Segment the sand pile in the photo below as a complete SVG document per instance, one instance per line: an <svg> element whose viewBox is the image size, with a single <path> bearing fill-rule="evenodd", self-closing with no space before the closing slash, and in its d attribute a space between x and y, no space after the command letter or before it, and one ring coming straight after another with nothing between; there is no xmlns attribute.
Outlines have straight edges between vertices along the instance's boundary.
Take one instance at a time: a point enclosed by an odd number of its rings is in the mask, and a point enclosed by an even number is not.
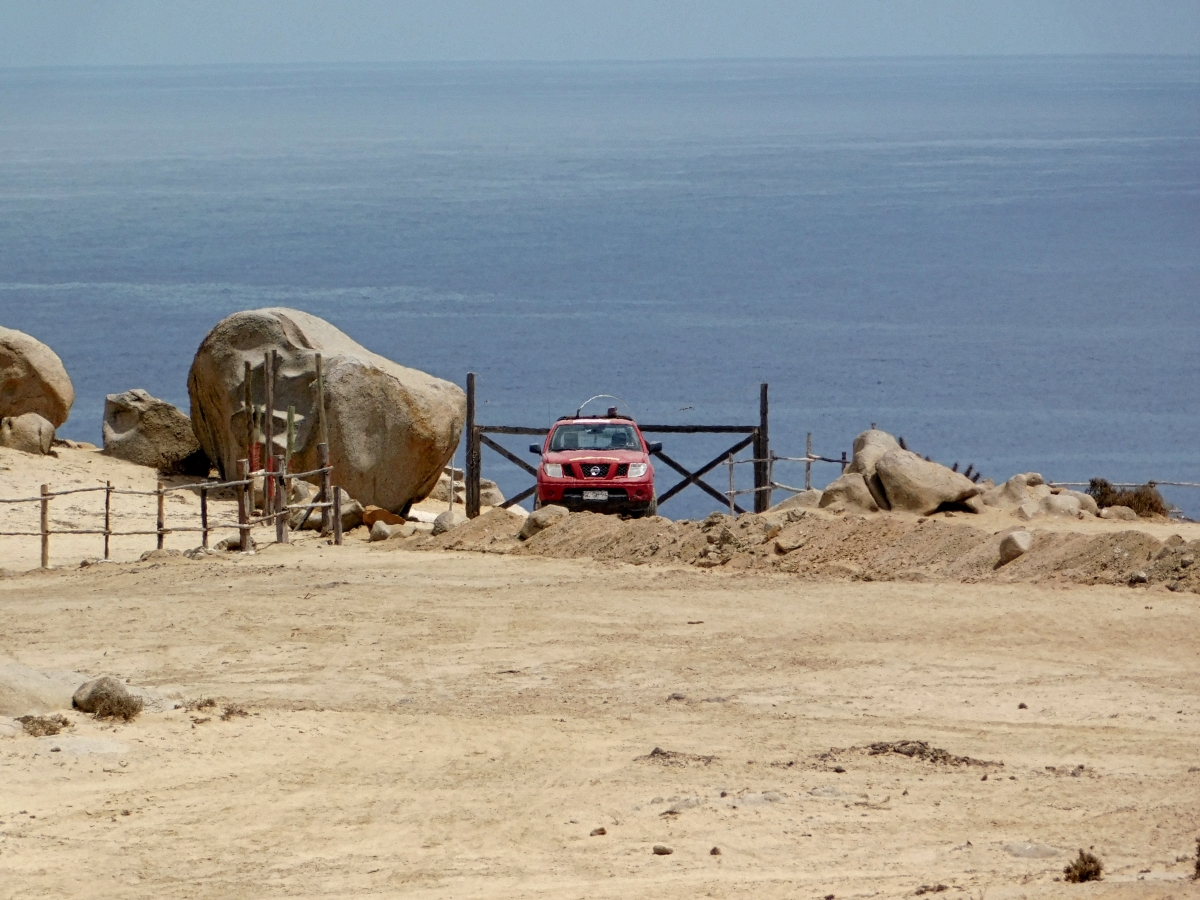
<svg viewBox="0 0 1200 900"><path fill-rule="evenodd" d="M575 513L524 542L516 537L523 519L496 509L443 535L385 544L389 549L459 550L563 558L587 558L636 564L679 564L711 569L779 572L813 578L843 578L866 581L1059 582L1086 584L1162 584L1171 589L1200 593L1200 575L1194 563L1200 540L1187 541L1177 534L1162 540L1143 530L1080 531L1031 529L1032 545L1028 552L1005 565L1000 565L1000 542L1019 525L990 530L997 520L966 523L962 517L839 516L816 510L793 510L785 517L751 514L735 518L716 513L699 522L655 518L631 520L591 513Z"/></svg>

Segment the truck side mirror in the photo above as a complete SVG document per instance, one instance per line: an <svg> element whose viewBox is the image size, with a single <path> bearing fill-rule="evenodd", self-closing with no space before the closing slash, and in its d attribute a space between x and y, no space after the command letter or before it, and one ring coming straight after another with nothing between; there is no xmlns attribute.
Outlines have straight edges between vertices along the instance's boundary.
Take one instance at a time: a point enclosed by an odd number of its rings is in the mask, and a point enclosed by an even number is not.
<svg viewBox="0 0 1200 900"><path fill-rule="evenodd" d="M532 442L529 446L529 452L533 454L541 455L542 450L541 445Z"/></svg>
<svg viewBox="0 0 1200 900"><path fill-rule="evenodd" d="M648 448L648 453L657 453L662 451L663 447L662 442L651 442L647 444Z"/></svg>

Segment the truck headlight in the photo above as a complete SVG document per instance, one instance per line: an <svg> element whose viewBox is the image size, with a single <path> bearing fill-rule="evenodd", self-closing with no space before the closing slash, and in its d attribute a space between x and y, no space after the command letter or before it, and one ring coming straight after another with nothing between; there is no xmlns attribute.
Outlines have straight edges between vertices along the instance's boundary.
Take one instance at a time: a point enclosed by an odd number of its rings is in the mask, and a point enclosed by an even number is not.
<svg viewBox="0 0 1200 900"><path fill-rule="evenodd" d="M628 472L628 477L633 478L638 478L642 477L646 474L648 466L646 463L633 463L629 465Z"/></svg>
<svg viewBox="0 0 1200 900"><path fill-rule="evenodd" d="M563 474L562 465L547 463L543 465L543 469L546 475L551 478L561 478Z"/></svg>

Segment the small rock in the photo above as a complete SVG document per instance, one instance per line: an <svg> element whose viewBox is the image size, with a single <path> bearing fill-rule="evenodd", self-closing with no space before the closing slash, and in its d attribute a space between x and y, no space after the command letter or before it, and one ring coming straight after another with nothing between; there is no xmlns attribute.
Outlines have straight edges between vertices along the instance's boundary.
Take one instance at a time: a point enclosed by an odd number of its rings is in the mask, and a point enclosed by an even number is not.
<svg viewBox="0 0 1200 900"><path fill-rule="evenodd" d="M673 849L661 844L658 845L654 845L653 850L653 854L663 856L673 854Z"/></svg>
<svg viewBox="0 0 1200 900"><path fill-rule="evenodd" d="M715 846L710 850L710 855L717 856L721 855L721 851L719 847Z"/></svg>
<svg viewBox="0 0 1200 900"><path fill-rule="evenodd" d="M381 519L376 519L370 527L370 542L376 542L390 539L393 535L401 530L405 526L401 525L393 525Z"/></svg>
<svg viewBox="0 0 1200 900"><path fill-rule="evenodd" d="M1138 570L1129 574L1129 584L1144 584L1148 583L1148 576L1145 571Z"/></svg>
<svg viewBox="0 0 1200 900"><path fill-rule="evenodd" d="M562 521L570 515L569 510L561 506L550 504L535 511L526 518L518 535L521 541L527 540L542 531Z"/></svg>
<svg viewBox="0 0 1200 900"><path fill-rule="evenodd" d="M841 774L846 772L845 768L841 766L835 766L833 770L836 773Z"/></svg>
<svg viewBox="0 0 1200 900"><path fill-rule="evenodd" d="M1110 506L1101 510L1099 514L1102 519L1120 521L1136 521L1138 517L1137 513L1128 507L1122 506Z"/></svg>
<svg viewBox="0 0 1200 900"><path fill-rule="evenodd" d="M674 692L668 696L668 701L684 701L686 698L684 694L679 692Z"/></svg>
<svg viewBox="0 0 1200 900"><path fill-rule="evenodd" d="M447 510L436 517L433 524L432 534L435 536L448 532L462 524L466 521L466 517L462 513L455 511Z"/></svg>
<svg viewBox="0 0 1200 900"><path fill-rule="evenodd" d="M175 549L167 549L156 549L144 552L138 559L143 562L153 560L174 558L183 556L182 551Z"/></svg>
<svg viewBox="0 0 1200 900"><path fill-rule="evenodd" d="M1018 704L1018 709L1028 709L1028 707L1026 703L1022 702Z"/></svg>
<svg viewBox="0 0 1200 900"><path fill-rule="evenodd" d="M607 834L606 828L603 827L599 827L594 829L590 832L590 836L603 836Z"/></svg>
<svg viewBox="0 0 1200 900"><path fill-rule="evenodd" d="M1014 531L1004 537L1000 543L999 552L1000 565L1005 565L1028 552L1032 546L1033 538L1029 531Z"/></svg>

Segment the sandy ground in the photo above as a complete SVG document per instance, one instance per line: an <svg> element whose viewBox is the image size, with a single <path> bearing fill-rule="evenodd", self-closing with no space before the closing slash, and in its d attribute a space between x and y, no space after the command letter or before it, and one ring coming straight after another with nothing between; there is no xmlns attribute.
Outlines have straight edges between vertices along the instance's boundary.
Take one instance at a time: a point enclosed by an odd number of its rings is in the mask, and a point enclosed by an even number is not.
<svg viewBox="0 0 1200 900"><path fill-rule="evenodd" d="M57 737L0 739L0 897L165 898L404 896L450 898L907 897L942 883L947 897L1200 897L1192 872L1200 816L1200 599L1163 588L802 580L791 574L453 552L401 552L354 536L338 549L313 536L254 555L112 563L79 569L64 544L63 569L0 578L0 662L118 676L209 707L146 713L130 724L108 724L68 711L73 727ZM992 764L953 766L856 748L908 738ZM1105 862L1104 882L1074 886L1054 880L1079 847L1092 848ZM222 719L230 705L250 713Z"/></svg>

